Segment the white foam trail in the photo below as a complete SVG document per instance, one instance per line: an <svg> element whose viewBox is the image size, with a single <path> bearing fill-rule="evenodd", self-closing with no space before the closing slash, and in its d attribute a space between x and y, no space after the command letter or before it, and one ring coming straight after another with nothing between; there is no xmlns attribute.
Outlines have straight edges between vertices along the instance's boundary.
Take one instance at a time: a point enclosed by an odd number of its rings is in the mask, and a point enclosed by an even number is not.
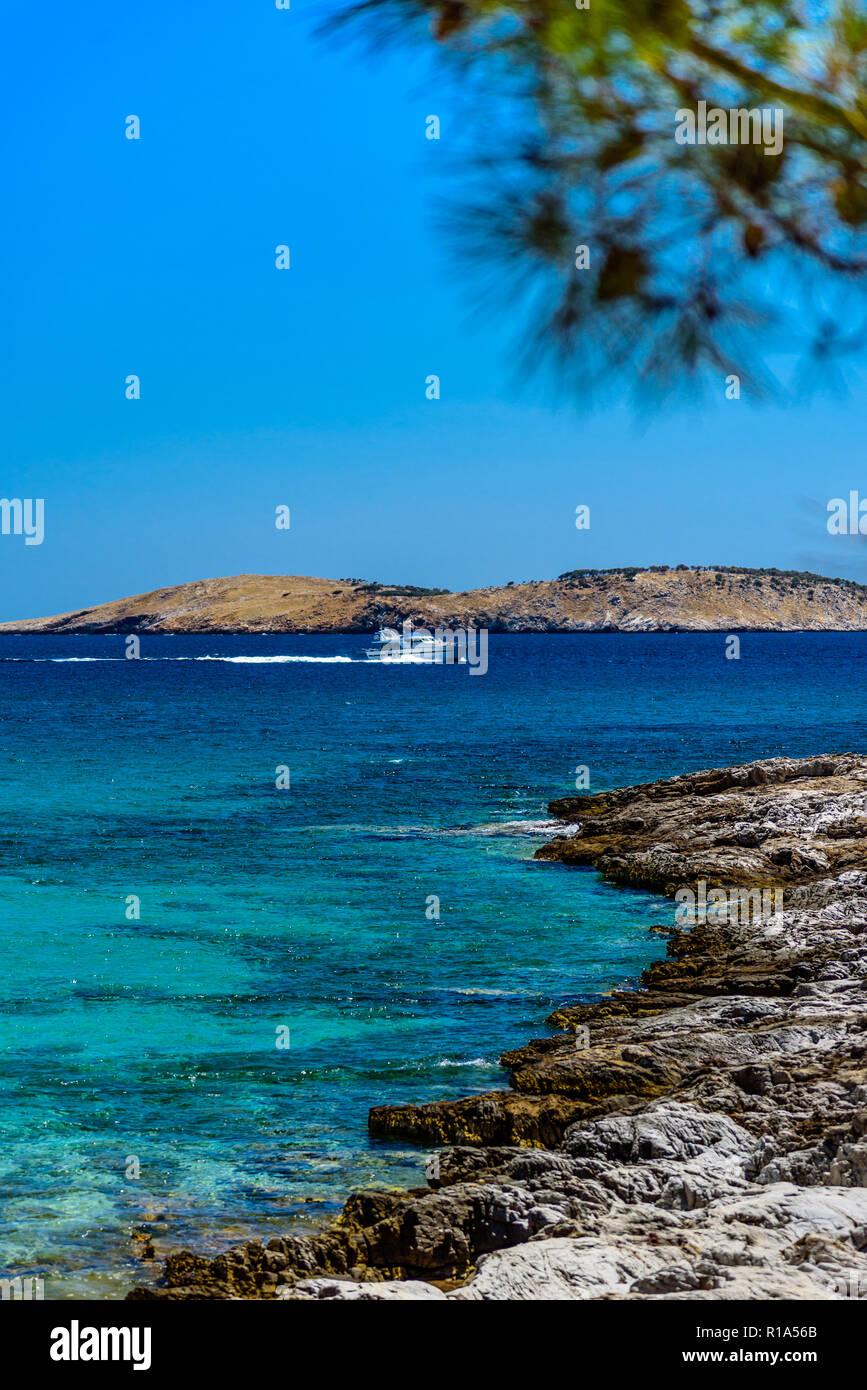
<svg viewBox="0 0 867 1390"><path fill-rule="evenodd" d="M168 656L135 658L143 662L213 661L237 664L331 663L367 664L347 656L276 655L270 656L207 656L183 657ZM4 657L0 660L39 663L45 662L59 664L104 662L125 663L127 658L74 657L66 658L26 658Z"/></svg>
<svg viewBox="0 0 867 1390"><path fill-rule="evenodd" d="M580 828L577 824L550 819L506 821L477 826L462 833L492 837L500 835L506 836L535 835L549 837L555 834L566 839L576 834Z"/></svg>
<svg viewBox="0 0 867 1390"><path fill-rule="evenodd" d="M478 996L516 998L534 998L538 996L538 991L488 988L472 988L444 987L440 990L434 992L452 993L464 996Z"/></svg>
<svg viewBox="0 0 867 1390"><path fill-rule="evenodd" d="M220 661L238 664L249 664L292 663L296 662L307 663L342 663L365 664L361 662L355 663L353 658L345 656L274 655L272 656L213 656L152 658L156 660L165 660Z"/></svg>
<svg viewBox="0 0 867 1390"><path fill-rule="evenodd" d="M555 836L567 838L577 834L580 828L577 824L551 819L537 820L505 821L468 827L433 826L429 825L347 823L339 826L340 830L347 833L361 833L381 836L392 839L406 838L438 839L460 837L489 837L518 838L536 836L551 838ZM307 828L320 830L339 828L314 826ZM390 763L403 760L389 760Z"/></svg>
<svg viewBox="0 0 867 1390"><path fill-rule="evenodd" d="M459 1068L470 1067L495 1067L499 1070L498 1064L494 1063L485 1058L481 1057L460 1061L445 1057L434 1064L439 1067Z"/></svg>

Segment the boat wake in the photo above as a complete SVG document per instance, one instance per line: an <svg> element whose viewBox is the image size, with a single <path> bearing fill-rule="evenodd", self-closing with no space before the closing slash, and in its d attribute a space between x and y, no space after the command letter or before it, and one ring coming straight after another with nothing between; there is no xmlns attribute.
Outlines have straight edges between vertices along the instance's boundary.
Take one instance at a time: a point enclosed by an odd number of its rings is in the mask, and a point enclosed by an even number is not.
<svg viewBox="0 0 867 1390"><path fill-rule="evenodd" d="M360 659L342 655L329 656L287 655L260 656L226 656L216 655L139 657L134 660L144 663L175 662L223 662L231 664L284 664L288 663L351 664L370 664ZM122 657L0 657L0 661L12 662L66 664L109 663L126 664L129 659Z"/></svg>

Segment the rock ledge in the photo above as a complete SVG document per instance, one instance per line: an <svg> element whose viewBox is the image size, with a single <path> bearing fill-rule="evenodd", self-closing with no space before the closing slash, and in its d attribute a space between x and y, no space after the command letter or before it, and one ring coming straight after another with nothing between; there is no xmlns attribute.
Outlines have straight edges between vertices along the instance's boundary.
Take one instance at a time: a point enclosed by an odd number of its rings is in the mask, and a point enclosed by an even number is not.
<svg viewBox="0 0 867 1390"><path fill-rule="evenodd" d="M572 830L539 850L537 858L594 867L611 880L676 895L683 921L671 926L666 957L645 971L641 990L554 1012L548 1023L558 1032L505 1055L511 1089L456 1101L372 1109L371 1133L449 1147L439 1155L440 1175L425 1190L355 1192L334 1227L318 1234L252 1242L209 1259L183 1251L168 1257L162 1287L134 1289L128 1298L433 1299L834 1299L867 1295L867 757L841 753L802 760L780 758L553 802L550 810Z"/></svg>

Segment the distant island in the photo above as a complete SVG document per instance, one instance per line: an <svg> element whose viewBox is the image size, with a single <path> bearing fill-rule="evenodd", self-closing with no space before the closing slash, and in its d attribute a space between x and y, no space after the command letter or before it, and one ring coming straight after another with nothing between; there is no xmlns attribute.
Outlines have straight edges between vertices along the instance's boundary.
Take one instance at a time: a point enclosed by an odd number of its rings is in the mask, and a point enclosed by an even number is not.
<svg viewBox="0 0 867 1390"><path fill-rule="evenodd" d="M0 634L167 633L235 634L254 633L339 634L369 633L382 626L398 626L405 621L431 628L480 628L506 633L761 631L867 631L867 587L850 580L828 578L806 572L728 567L689 567L680 565L569 571L553 580L527 581L459 593L361 580L246 574L182 584L51 617L0 623Z"/></svg>

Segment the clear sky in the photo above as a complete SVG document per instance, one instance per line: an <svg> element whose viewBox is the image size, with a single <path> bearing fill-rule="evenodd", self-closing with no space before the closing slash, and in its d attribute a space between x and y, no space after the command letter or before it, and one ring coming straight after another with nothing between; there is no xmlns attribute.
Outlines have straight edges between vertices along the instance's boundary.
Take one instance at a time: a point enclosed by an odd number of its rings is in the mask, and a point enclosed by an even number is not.
<svg viewBox="0 0 867 1390"><path fill-rule="evenodd" d="M439 205L455 188L462 105L435 55L373 54L314 37L322 5L298 0L285 12L266 0L143 0L134 6L42 0L7 11L2 85L3 183L2 497L45 498L45 540L27 548L21 536L0 535L0 617L5 620L57 612L198 578L244 572L311 574L459 588L550 576L584 565L720 563L803 568L867 579L861 545L826 534L826 501L867 484L862 458L867 386L856 377L849 396L758 408L746 401L685 404L639 418L618 386L594 411L516 380L510 349L516 325L504 318L479 320L441 232ZM291 530L277 531L273 514L280 503L291 507ZM575 507L590 504L591 530L575 530ZM425 140L425 117L440 116L441 141ZM291 270L275 269L275 247L291 248ZM441 377L441 400L424 398L428 375ZM128 375L141 378L141 400L124 398ZM142 121L140 141L124 137L132 113Z"/></svg>

